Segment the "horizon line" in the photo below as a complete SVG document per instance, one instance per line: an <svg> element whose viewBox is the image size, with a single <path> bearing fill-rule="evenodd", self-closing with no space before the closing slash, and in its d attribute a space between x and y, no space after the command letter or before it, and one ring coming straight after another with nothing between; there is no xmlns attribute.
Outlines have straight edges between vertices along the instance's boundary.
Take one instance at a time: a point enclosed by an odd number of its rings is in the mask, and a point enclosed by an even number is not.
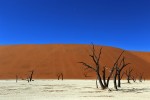
<svg viewBox="0 0 150 100"><path fill-rule="evenodd" d="M92 43L92 42L91 43L87 44L89 43L20 43L6 44L0 44L0 46L14 46L27 45L91 45ZM111 47L121 49L126 51L139 52L150 52L150 51L138 50L132 50L123 48L110 45L106 45L98 44L93 43L94 44L94 45L99 46Z"/></svg>

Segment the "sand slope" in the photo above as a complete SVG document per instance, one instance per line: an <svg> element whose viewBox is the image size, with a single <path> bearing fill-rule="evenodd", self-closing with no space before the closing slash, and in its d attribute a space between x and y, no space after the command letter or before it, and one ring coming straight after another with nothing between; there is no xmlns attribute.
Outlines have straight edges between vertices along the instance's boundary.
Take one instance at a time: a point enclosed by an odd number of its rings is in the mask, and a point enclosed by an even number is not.
<svg viewBox="0 0 150 100"><path fill-rule="evenodd" d="M7 79L11 78L15 78L16 73L20 78L24 78L24 79L29 75L31 70L35 70L34 78L57 78L57 73L61 73L61 71L64 75L64 78L81 79L85 78L83 74L84 72L81 64L77 63L78 62L83 61L87 62L92 65L91 58L90 59L89 55L91 52L91 46L89 45L66 45L57 44L53 45L24 45L4 46L0 46L0 78L2 79L7 78ZM150 62L149 57L150 59L150 53L140 53L136 52L126 51L124 54L128 62L133 63L129 66L133 68L135 73L144 72L144 77L150 79ZM103 46L103 48L101 60L101 65L102 67L106 65L107 67L111 67L116 59L122 51L121 49L110 47ZM89 73L88 76L92 76L88 78L95 78L95 77L94 73ZM102 46L97 46L96 49L100 48Z"/></svg>

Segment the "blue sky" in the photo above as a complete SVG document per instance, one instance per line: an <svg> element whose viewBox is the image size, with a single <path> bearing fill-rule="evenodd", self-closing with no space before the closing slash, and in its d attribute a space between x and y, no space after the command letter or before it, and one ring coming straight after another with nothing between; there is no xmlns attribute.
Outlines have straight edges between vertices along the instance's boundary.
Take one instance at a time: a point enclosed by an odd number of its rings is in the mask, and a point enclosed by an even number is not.
<svg viewBox="0 0 150 100"><path fill-rule="evenodd" d="M92 42L99 45L104 45L117 47L129 50L146 51L150 51L150 0L0 0L0 45L25 44L85 44L89 44Z"/></svg>

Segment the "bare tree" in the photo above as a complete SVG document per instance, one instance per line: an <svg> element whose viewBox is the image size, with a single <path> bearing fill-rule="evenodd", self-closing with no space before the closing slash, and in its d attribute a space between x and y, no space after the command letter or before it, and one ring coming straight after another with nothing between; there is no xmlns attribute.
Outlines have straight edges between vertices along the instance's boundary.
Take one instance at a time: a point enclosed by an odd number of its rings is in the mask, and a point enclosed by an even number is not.
<svg viewBox="0 0 150 100"><path fill-rule="evenodd" d="M132 82L136 82L136 76L131 76L131 79L134 81Z"/></svg>
<svg viewBox="0 0 150 100"><path fill-rule="evenodd" d="M139 76L139 82L142 82L143 78L143 74L145 73L140 73Z"/></svg>
<svg viewBox="0 0 150 100"><path fill-rule="evenodd" d="M63 73L58 73L57 75L58 81L60 78L60 76L63 81Z"/></svg>
<svg viewBox="0 0 150 100"><path fill-rule="evenodd" d="M117 73L115 74L118 74L118 87L121 87L121 73L124 68L131 63L125 63L125 57L123 57L122 61L120 63L119 67L117 67Z"/></svg>
<svg viewBox="0 0 150 100"><path fill-rule="evenodd" d="M30 72L30 73L27 77L27 79L28 83L34 80L33 79L34 70L33 70L31 71Z"/></svg>
<svg viewBox="0 0 150 100"><path fill-rule="evenodd" d="M64 78L64 77L63 73L61 73L62 81Z"/></svg>
<svg viewBox="0 0 150 100"><path fill-rule="evenodd" d="M115 68L114 81L114 87L117 91L118 90L117 83L117 64Z"/></svg>
<svg viewBox="0 0 150 100"><path fill-rule="evenodd" d="M60 78L60 74L58 72L57 77L58 81Z"/></svg>
<svg viewBox="0 0 150 100"><path fill-rule="evenodd" d="M85 67L86 65L86 69L92 69L96 74L101 87L101 89L105 89L106 88L103 83L100 75L100 66L99 62L101 55L102 48L100 48L98 56L95 54L95 47L92 43L93 46L92 51L92 55L88 55L93 59L94 62L96 67L94 67L84 62L78 62L84 65Z"/></svg>
<svg viewBox="0 0 150 100"><path fill-rule="evenodd" d="M125 57L123 57L119 65L118 62L116 63L115 68L114 81L114 87L117 91L119 86L120 88L121 86L121 80L124 74L124 73L121 75L122 70L128 65L131 63L125 63ZM118 78L118 85L117 82L117 76ZM123 50L123 52L124 52L124 51Z"/></svg>
<svg viewBox="0 0 150 100"><path fill-rule="evenodd" d="M99 49L99 53L98 56L94 53L96 53L95 48L95 47L92 43L92 48L93 46L92 51L92 55L88 55L93 59L94 64L95 62L95 67L92 66L84 62L78 62L84 65L85 67L86 65L85 71L87 69L91 69L92 70L96 73L99 83L101 87L101 89L105 89L106 88L102 81L102 79L100 75L100 64L99 63L102 51L102 48Z"/></svg>
<svg viewBox="0 0 150 100"><path fill-rule="evenodd" d="M106 67L103 67L102 73L103 73L102 77L104 78L101 78L100 71L100 62L99 64L100 60L102 51L102 48L99 49L99 52L97 56L96 54L95 47L92 43L92 55L89 55L92 59L95 64L95 66L94 67L84 62L78 62L84 65L85 66L85 70L89 69L93 70L96 74L98 80L101 87L101 89L105 89L108 88L109 82L110 79L113 74L115 68L118 63L118 62L124 51L122 52L114 64L113 67L112 67L107 79L107 83L106 80ZM97 83L97 80L96 81Z"/></svg>
<svg viewBox="0 0 150 100"><path fill-rule="evenodd" d="M18 81L18 75L16 75L16 84Z"/></svg>
<svg viewBox="0 0 150 100"><path fill-rule="evenodd" d="M113 70L115 70L115 74L114 74L114 87L116 90L118 90L118 86L117 86L117 76L118 76L118 73L120 71L119 75L121 73L122 70L119 69L118 64L120 58L121 58L122 55L124 52L123 50L119 57L118 57L117 61L114 63ZM121 79L120 76L119 77ZM123 69L123 68L122 68ZM118 69L119 69L119 70Z"/></svg>
<svg viewBox="0 0 150 100"><path fill-rule="evenodd" d="M84 72L83 74L85 78L92 77L88 75L88 72Z"/></svg>
<svg viewBox="0 0 150 100"><path fill-rule="evenodd" d="M131 77L131 72L134 70L130 68L127 70L126 69L125 75L126 73L128 83L130 83Z"/></svg>

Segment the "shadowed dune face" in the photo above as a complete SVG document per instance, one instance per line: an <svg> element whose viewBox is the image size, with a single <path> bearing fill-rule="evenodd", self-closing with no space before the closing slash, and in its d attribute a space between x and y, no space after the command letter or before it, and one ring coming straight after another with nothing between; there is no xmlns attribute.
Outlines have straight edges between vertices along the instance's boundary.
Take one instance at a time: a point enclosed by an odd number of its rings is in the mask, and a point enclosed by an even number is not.
<svg viewBox="0 0 150 100"><path fill-rule="evenodd" d="M94 66L92 60L89 56L89 54L93 53L90 51L92 50L90 45L17 45L13 46L0 46L0 78L2 79L7 78L5 79L10 79L15 78L16 74L21 78L25 79L29 76L30 72L28 71L34 70L34 73L33 78L46 78L44 79L57 78L57 73L63 73L64 77L64 78L71 79L83 79L85 78L83 74L84 72L84 66L76 62L78 62L83 61L88 63L89 64ZM130 67L134 69L134 74L137 73L144 72L144 77L148 79L150 79L150 62L149 57L150 59L150 53L148 53L125 51L124 55L126 58L126 62L128 62L132 64L127 67ZM110 47L103 46L103 48L100 62L101 64L101 68L106 65L109 69L113 64L122 51L121 49ZM87 74L88 78L95 78L95 73L91 72ZM96 50L98 51L98 49L102 46L96 46Z"/></svg>

